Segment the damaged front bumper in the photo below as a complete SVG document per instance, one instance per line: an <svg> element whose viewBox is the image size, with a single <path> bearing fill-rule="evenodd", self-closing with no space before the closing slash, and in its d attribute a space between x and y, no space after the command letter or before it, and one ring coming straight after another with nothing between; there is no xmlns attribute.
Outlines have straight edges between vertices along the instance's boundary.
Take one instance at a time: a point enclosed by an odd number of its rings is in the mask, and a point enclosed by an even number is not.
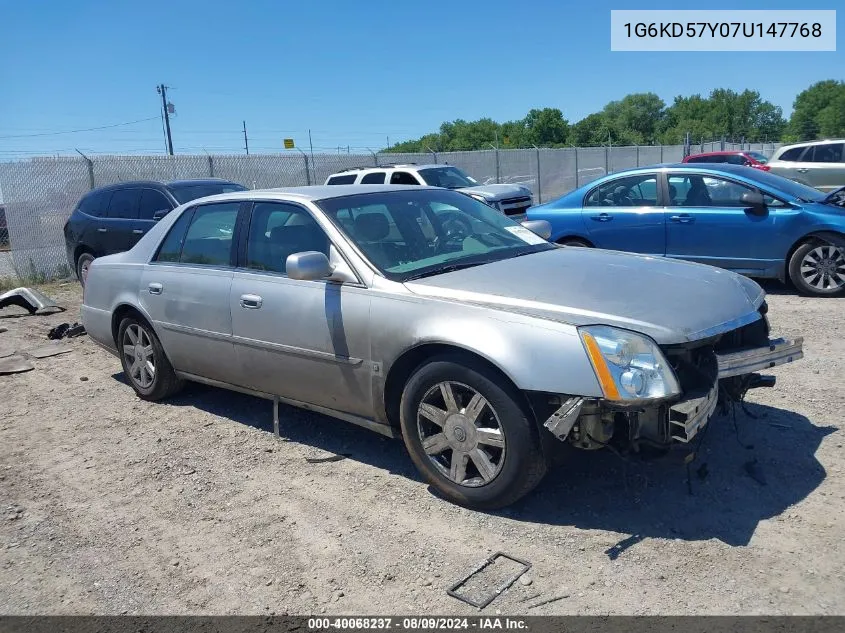
<svg viewBox="0 0 845 633"><path fill-rule="evenodd" d="M704 428L714 413L719 403L722 390L720 386L738 382L743 390L756 387L774 385L774 378L760 376L754 372L799 360L803 357L803 339L773 339L765 346L715 354L717 372L712 384L687 391L679 400L654 402L640 407L576 396L566 398L542 424L561 441L569 441L581 448L599 448L607 445L614 436L620 420L626 425L628 438L633 444L640 440L666 445L675 442L688 443Z"/></svg>

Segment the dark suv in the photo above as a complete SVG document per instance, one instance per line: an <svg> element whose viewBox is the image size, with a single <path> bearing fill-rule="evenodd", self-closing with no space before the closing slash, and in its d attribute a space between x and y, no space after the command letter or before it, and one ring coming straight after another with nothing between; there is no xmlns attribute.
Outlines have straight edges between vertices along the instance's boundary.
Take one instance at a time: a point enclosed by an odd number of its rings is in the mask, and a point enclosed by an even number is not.
<svg viewBox="0 0 845 633"><path fill-rule="evenodd" d="M92 190L80 200L64 227L64 231L68 260L80 281L84 285L90 263L97 257L128 250L160 219L179 205L198 198L218 194L246 190L243 185L220 179L194 179L165 183L154 181L124 182Z"/></svg>

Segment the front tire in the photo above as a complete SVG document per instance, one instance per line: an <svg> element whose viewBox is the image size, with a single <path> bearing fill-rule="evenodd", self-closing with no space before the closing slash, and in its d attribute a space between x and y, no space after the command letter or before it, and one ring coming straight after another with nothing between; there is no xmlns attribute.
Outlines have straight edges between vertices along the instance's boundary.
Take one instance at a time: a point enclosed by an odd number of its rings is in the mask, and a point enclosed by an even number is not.
<svg viewBox="0 0 845 633"><path fill-rule="evenodd" d="M118 348L124 372L136 393L143 399L153 401L164 399L178 392L183 387L183 381L177 377L155 333L147 323L134 317L128 317L121 321L118 331Z"/></svg>
<svg viewBox="0 0 845 633"><path fill-rule="evenodd" d="M515 393L497 374L479 362L457 357L440 357L421 366L406 383L400 405L400 420L404 441L413 462L428 483L449 501L474 509L489 510L509 505L530 492L541 480L547 470L536 427Z"/></svg>
<svg viewBox="0 0 845 633"><path fill-rule="evenodd" d="M794 252L789 262L789 276L798 291L802 294L812 296L839 296L845 293L845 240L829 240L819 239L805 242Z"/></svg>

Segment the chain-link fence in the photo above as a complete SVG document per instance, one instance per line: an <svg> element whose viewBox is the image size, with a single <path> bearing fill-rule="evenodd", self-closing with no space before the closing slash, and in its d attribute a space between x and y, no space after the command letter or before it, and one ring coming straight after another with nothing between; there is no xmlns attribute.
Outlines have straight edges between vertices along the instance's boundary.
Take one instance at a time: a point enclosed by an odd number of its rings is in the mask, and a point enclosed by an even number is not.
<svg viewBox="0 0 845 633"><path fill-rule="evenodd" d="M37 158L25 161L0 163L0 180L8 237L5 245L0 245L0 279L37 281L70 275L72 271L66 255L63 231L64 223L81 197L93 188L128 180L153 180L168 181L191 178L218 177L238 182L252 189L322 184L328 176L343 169L406 163L433 163L456 165L483 184L498 183L522 184L532 190L535 202L546 202L606 174L633 167L681 161L685 154L725 150L749 150L771 155L780 143L731 143L717 142L687 145L666 146L508 149L436 153L378 154L309 154L299 151L270 155L100 156L91 159L80 157Z"/></svg>

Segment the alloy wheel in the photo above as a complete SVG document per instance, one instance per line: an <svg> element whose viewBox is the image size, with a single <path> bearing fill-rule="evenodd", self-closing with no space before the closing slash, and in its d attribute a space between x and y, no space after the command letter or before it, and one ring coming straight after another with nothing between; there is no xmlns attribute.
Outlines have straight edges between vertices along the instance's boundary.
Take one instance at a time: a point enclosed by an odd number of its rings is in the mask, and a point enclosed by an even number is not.
<svg viewBox="0 0 845 633"><path fill-rule="evenodd" d="M828 291L842 288L845 284L845 255L839 247L828 244L823 244L807 252L800 264L800 273L802 278L809 286L818 290Z"/></svg>
<svg viewBox="0 0 845 633"><path fill-rule="evenodd" d="M417 414L417 427L423 450L440 473L456 484L469 487L479 487L490 483L500 472L505 461L506 441L498 416L488 401L473 388L458 382L447 381L436 384L427 391L419 403Z"/></svg>
<svg viewBox="0 0 845 633"><path fill-rule="evenodd" d="M144 389L150 388L155 380L156 367L152 342L146 331L139 324L133 324L125 329L123 340L123 354L129 376L138 386Z"/></svg>

